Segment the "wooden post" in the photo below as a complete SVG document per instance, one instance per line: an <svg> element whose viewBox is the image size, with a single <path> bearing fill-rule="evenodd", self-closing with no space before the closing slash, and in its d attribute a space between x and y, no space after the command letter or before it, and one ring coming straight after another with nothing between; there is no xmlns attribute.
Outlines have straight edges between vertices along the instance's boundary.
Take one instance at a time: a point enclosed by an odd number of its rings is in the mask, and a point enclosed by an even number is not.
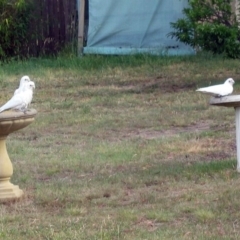
<svg viewBox="0 0 240 240"><path fill-rule="evenodd" d="M81 56L83 53L84 34L84 23L85 7L85 0L78 0L79 2L78 7L79 5L78 10L78 56Z"/></svg>
<svg viewBox="0 0 240 240"><path fill-rule="evenodd" d="M235 109L235 113L236 129L236 139L237 155L237 171L240 172L240 107L236 107Z"/></svg>
<svg viewBox="0 0 240 240"><path fill-rule="evenodd" d="M240 8L239 4L239 0L235 0L235 12L238 23L239 23L239 6Z"/></svg>

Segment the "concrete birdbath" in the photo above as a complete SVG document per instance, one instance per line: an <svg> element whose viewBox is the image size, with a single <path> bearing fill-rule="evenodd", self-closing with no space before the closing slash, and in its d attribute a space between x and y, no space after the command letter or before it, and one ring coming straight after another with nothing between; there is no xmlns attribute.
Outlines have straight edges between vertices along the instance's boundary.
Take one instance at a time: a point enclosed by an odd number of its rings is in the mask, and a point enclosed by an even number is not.
<svg viewBox="0 0 240 240"><path fill-rule="evenodd" d="M0 113L0 200L4 200L20 198L23 194L23 192L17 185L13 185L10 181L10 179L13 173L13 169L12 164L7 152L6 145L5 141L8 135L13 132L24 128L33 122L34 118L38 111L31 109L25 112L13 111L7 111Z"/></svg>
<svg viewBox="0 0 240 240"><path fill-rule="evenodd" d="M240 172L240 95L230 95L232 96L227 96L219 98L214 98L213 96L210 100L210 105L220 106L229 107L233 107L235 110L236 131L236 137L237 155L237 171Z"/></svg>

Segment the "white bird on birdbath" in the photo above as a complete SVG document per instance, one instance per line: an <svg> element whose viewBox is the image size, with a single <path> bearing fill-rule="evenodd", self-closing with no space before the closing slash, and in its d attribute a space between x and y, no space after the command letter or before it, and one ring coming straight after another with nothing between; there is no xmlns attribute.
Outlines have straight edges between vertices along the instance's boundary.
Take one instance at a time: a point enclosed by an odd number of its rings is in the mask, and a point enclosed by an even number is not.
<svg viewBox="0 0 240 240"><path fill-rule="evenodd" d="M23 112L27 110L29 104L31 103L33 95L33 89L35 89L35 85L34 82L30 81L31 82L25 82L22 88L18 93L14 94L12 98L0 108L0 112L10 109L18 110Z"/></svg>
<svg viewBox="0 0 240 240"><path fill-rule="evenodd" d="M223 84L215 85L207 87L197 89L196 91L197 91L209 94L215 97L221 97L229 95L233 92L233 85L235 82L232 78L228 78Z"/></svg>

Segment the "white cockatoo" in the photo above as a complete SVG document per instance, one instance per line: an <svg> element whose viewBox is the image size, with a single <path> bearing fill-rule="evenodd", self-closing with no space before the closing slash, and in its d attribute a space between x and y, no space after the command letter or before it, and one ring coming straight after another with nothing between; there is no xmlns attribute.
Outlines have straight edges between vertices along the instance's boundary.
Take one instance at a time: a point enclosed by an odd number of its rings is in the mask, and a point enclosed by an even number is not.
<svg viewBox="0 0 240 240"><path fill-rule="evenodd" d="M26 108L27 110L29 104L31 103L33 95L33 89L35 89L35 85L34 82L30 81L29 82L25 82L22 88L18 93L14 94L12 98L5 104L0 108L0 112L10 109L12 109L22 111L26 111Z"/></svg>
<svg viewBox="0 0 240 240"><path fill-rule="evenodd" d="M215 85L207 87L197 89L196 91L197 91L205 93L210 94L215 97L221 97L229 95L233 92L233 85L235 82L232 78L228 78L223 84Z"/></svg>
<svg viewBox="0 0 240 240"><path fill-rule="evenodd" d="M35 88L35 83L32 81L31 81L26 84L25 85L24 83L23 92L27 90L27 92L29 91L30 92L25 95L25 100L27 104L27 107L25 108L28 108L32 101L33 96L33 92ZM26 89L30 89L28 90Z"/></svg>
<svg viewBox="0 0 240 240"><path fill-rule="evenodd" d="M23 90L24 84L31 81L29 77L30 76L23 76L20 80L19 88L15 90L14 95L17 94Z"/></svg>

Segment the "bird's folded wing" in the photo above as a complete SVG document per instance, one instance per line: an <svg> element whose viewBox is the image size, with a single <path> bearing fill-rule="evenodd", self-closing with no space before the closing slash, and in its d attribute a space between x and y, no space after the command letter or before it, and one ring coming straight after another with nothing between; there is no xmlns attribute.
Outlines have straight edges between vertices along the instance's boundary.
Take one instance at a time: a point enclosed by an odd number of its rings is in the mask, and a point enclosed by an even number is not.
<svg viewBox="0 0 240 240"><path fill-rule="evenodd" d="M9 101L0 108L0 112L5 110L8 109L16 108L21 107L23 103L24 103L21 95L14 95Z"/></svg>
<svg viewBox="0 0 240 240"><path fill-rule="evenodd" d="M223 85L215 85L217 86L212 86L198 89L195 91L198 91L208 93L220 94L225 89Z"/></svg>

